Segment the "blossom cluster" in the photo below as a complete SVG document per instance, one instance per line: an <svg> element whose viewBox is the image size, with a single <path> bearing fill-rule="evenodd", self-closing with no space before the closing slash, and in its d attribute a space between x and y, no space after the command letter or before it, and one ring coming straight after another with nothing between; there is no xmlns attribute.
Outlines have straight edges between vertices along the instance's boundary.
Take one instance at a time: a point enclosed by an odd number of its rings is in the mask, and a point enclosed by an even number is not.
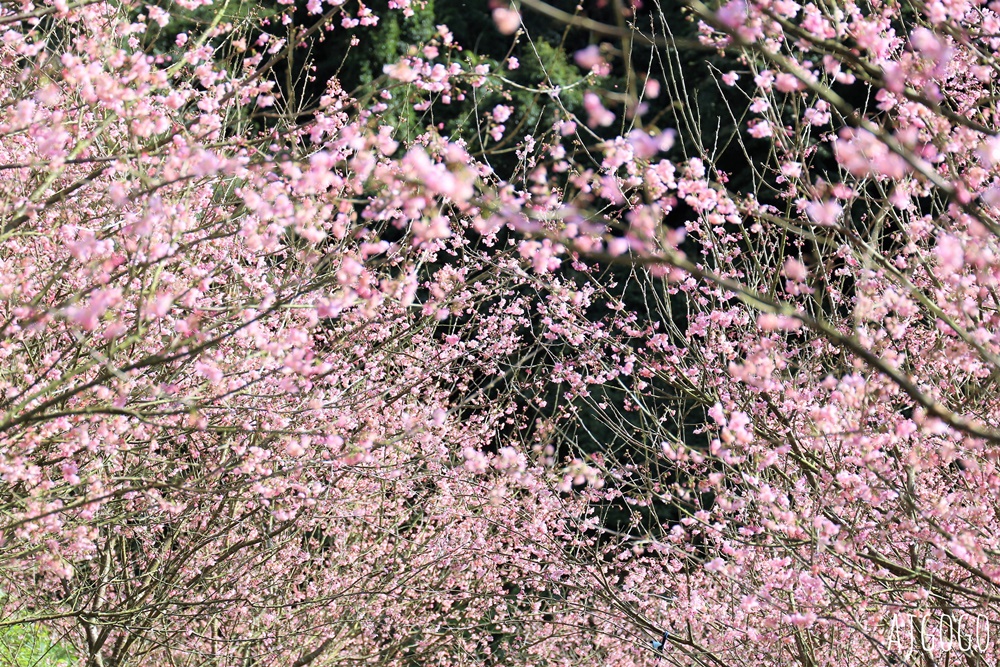
<svg viewBox="0 0 1000 667"><path fill-rule="evenodd" d="M236 19L206 0L162 6L128 2L22 3L0 15L0 625L41 625L88 665L411 664L786 665L896 664L888 619L970 615L997 622L1000 410L1000 223L996 72L1000 7L973 0L919 3L732 0L715 7L689 1L701 44L737 55L716 84L748 100L732 142L754 157L739 189L695 117L678 111L670 128L643 121L652 99L683 96L684 83L647 65L628 93L601 88L615 57L632 58L633 37L668 51L654 34L604 26L628 48L587 47L574 54L580 105L549 79L528 90L553 102L557 119L526 127L505 75L465 54L474 42L444 26L383 69L377 93L348 92L334 76L308 113L292 105L276 64L328 32L373 28L383 18L363 3L313 0L302 26L283 2L274 16ZM442 122L404 133L398 104L426 118L491 96L502 100L476 109L477 141L446 133ZM533 39L520 12L544 2L490 7L496 29L515 43ZM163 44L155 36L182 16L212 16ZM959 642L971 662L996 662L995 647ZM389 16L411 17L421 3L391 0ZM505 153L517 158L508 174L489 160ZM527 49L505 59L510 71L529 61ZM264 27L289 26L290 42Z"/></svg>

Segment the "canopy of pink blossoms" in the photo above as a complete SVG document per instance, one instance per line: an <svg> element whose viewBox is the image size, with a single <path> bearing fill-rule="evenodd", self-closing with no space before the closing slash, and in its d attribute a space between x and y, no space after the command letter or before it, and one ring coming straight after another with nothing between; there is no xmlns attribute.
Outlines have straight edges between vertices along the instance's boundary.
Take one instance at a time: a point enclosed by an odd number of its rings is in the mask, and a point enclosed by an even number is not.
<svg viewBox="0 0 1000 667"><path fill-rule="evenodd" d="M696 43L682 47L658 3L611 1L616 23L538 0L489 5L495 30L546 69L526 15L596 36L571 59L578 80L564 87L545 74L527 88L504 71L475 58L476 38L442 27L387 66L370 91L346 91L336 75L309 109L296 107L284 76L309 45L427 8L414 0L390 0L383 15L357 1L319 0L258 15L202 0L19 2L0 7L0 651L13 663L12 642L32 632L84 667L323 665L787 666L996 664L1000 638L1000 106L1000 3L965 0L919 2L751 0L686 4ZM686 79L678 52L695 47L729 65L704 82ZM731 105L731 137L702 114L694 93L710 85ZM448 133L435 117L461 105L475 122L476 141ZM514 92L552 100L555 122L529 121ZM725 172L726 151L743 152L745 175ZM420 114L419 132L404 131L398 104ZM517 156L510 174L490 162L501 154ZM661 95L673 101L653 118L648 103ZM622 70L625 91L603 85ZM639 45L657 56L640 63Z"/></svg>

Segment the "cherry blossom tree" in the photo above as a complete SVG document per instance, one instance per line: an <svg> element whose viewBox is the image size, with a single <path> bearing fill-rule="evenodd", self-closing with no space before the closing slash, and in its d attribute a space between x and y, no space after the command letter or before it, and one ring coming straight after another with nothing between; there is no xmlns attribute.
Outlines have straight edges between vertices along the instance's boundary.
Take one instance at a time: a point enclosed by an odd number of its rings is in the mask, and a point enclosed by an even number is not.
<svg viewBox="0 0 1000 667"><path fill-rule="evenodd" d="M535 0L490 6L495 29L512 43L502 69L480 61L473 38L442 25L359 90L310 79L309 49L382 19L364 3L333 1L243 9L197 0L160 4L92 1L6 4L0 12L0 390L0 628L40 632L81 665L561 664L790 665L995 663L997 567L998 317L996 70L1000 8L978 2L687 2L687 38L662 3L610 2L611 23ZM535 19L594 36L595 42L549 70ZM692 81L679 54L694 47L715 57L711 78ZM728 105L728 133L693 101L708 86ZM541 75L527 86L509 77L534 56ZM401 21L426 6L395 0L385 9Z"/></svg>

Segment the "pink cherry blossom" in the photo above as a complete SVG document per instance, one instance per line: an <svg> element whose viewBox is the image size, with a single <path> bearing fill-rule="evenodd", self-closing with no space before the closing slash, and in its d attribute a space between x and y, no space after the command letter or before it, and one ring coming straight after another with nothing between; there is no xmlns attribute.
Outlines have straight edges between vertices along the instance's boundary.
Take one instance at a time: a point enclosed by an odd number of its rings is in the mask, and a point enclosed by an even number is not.
<svg viewBox="0 0 1000 667"><path fill-rule="evenodd" d="M331 0L237 16L208 0L129 9L103 2L16 3L0 9L0 209L0 471L1 655L25 637L47 637L82 665L575 665L844 665L997 663L998 646L975 641L975 627L997 625L1000 351L996 61L1000 19L990 3L932 1L913 5L746 0L686 5L700 49L672 49L681 32L646 2L594 3L566 16L540 2L483 5L510 43L499 53L483 53L475 36L425 21L434 7L407 0L372 5ZM354 92L335 74L291 95L286 75L321 76L310 55L331 38L355 46L407 18L427 27ZM538 58L551 34L582 46L571 82ZM909 654L901 629L920 628L924 647Z"/></svg>
<svg viewBox="0 0 1000 667"><path fill-rule="evenodd" d="M521 21L519 13L515 10L507 8L499 7L493 10L493 19L500 33L506 35L512 35L519 29Z"/></svg>

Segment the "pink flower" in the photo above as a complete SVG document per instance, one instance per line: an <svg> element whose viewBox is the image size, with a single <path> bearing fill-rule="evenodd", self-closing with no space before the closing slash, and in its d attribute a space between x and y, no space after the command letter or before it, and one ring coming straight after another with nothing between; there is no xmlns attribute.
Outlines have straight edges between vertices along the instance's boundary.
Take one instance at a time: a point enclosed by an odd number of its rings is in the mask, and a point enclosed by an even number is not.
<svg viewBox="0 0 1000 667"><path fill-rule="evenodd" d="M561 136L568 136L573 134L577 131L577 127L575 122L571 121L561 121L557 124L557 128Z"/></svg>
<svg viewBox="0 0 1000 667"><path fill-rule="evenodd" d="M195 363L195 372L212 383L217 383L223 379L223 373L216 365L206 362L200 361Z"/></svg>
<svg viewBox="0 0 1000 667"><path fill-rule="evenodd" d="M763 70L754 77L754 84L763 92L768 92L770 91L775 80L775 77L773 72L769 70Z"/></svg>
<svg viewBox="0 0 1000 667"><path fill-rule="evenodd" d="M910 44L915 52L928 59L934 61L939 61L947 57L949 50L944 37L938 35L925 27L921 26L914 29L910 36Z"/></svg>
<svg viewBox="0 0 1000 667"><path fill-rule="evenodd" d="M804 264L791 256L785 260L783 267L783 272L786 277L794 281L804 281L808 276L808 272Z"/></svg>
<svg viewBox="0 0 1000 667"><path fill-rule="evenodd" d="M802 173L802 164L799 162L786 162L781 164L780 170L783 175L788 178L799 178Z"/></svg>
<svg viewBox="0 0 1000 667"><path fill-rule="evenodd" d="M497 8L492 11L492 16L499 32L505 35L512 35L519 29L521 22L520 14L515 10L507 8Z"/></svg>
<svg viewBox="0 0 1000 667"><path fill-rule="evenodd" d="M725 569L726 563L722 558L717 557L704 564L705 570L712 573L717 573L722 571Z"/></svg>
<svg viewBox="0 0 1000 667"><path fill-rule="evenodd" d="M607 127L614 123L615 119L615 114L604 107L599 97L594 92L587 92L584 96L584 107L588 115L588 125L591 127Z"/></svg>
<svg viewBox="0 0 1000 667"><path fill-rule="evenodd" d="M504 123L510 117L513 110L512 107L505 105L498 105L493 109L492 114L493 120L499 123Z"/></svg>
<svg viewBox="0 0 1000 667"><path fill-rule="evenodd" d="M802 90L805 86L801 80L793 75L788 73L778 73L775 79L775 88L779 91L785 93L789 93Z"/></svg>
<svg viewBox="0 0 1000 667"><path fill-rule="evenodd" d="M954 236L945 232L938 236L935 253L940 265L954 271L960 270L965 264L965 255L962 242Z"/></svg>
<svg viewBox="0 0 1000 667"><path fill-rule="evenodd" d="M598 45L590 45L574 53L574 61L582 68L589 71L594 69L601 65L604 61Z"/></svg>
<svg viewBox="0 0 1000 667"><path fill-rule="evenodd" d="M814 625L818 617L816 614L810 611L810 612L790 614L787 618L789 623L800 628L808 628Z"/></svg>
<svg viewBox="0 0 1000 667"><path fill-rule="evenodd" d="M833 200L825 200L821 202L809 202L806 206L806 212L808 216L815 224L827 226L835 225L839 219L843 210L840 204Z"/></svg>
<svg viewBox="0 0 1000 667"><path fill-rule="evenodd" d="M630 244L627 239L619 237L615 237L607 241L607 251L610 256L619 256L628 252Z"/></svg>
<svg viewBox="0 0 1000 667"><path fill-rule="evenodd" d="M669 129L652 136L638 128L631 131L628 136L628 142L632 147L634 156L641 159L649 159L655 156L659 151L668 151L673 146L676 134L674 130Z"/></svg>
<svg viewBox="0 0 1000 667"><path fill-rule="evenodd" d="M909 167L905 160L899 155L890 151L889 147L872 133L864 129L844 128L835 143L835 151L837 159L852 175L865 176L873 174L886 176L895 179L900 179L905 175Z"/></svg>
<svg viewBox="0 0 1000 667"><path fill-rule="evenodd" d="M174 300L174 296L166 292L161 292L153 299L148 304L146 310L148 317L152 319L161 319L165 317L170 310Z"/></svg>
<svg viewBox="0 0 1000 667"><path fill-rule="evenodd" d="M772 136L772 127L769 121L761 119L750 122L748 133L755 138L764 138Z"/></svg>
<svg viewBox="0 0 1000 667"><path fill-rule="evenodd" d="M92 331L97 328L101 317L112 307L122 302L122 291L117 288L96 291L85 306L69 306L65 311L65 315L68 320L76 324L86 331Z"/></svg>
<svg viewBox="0 0 1000 667"><path fill-rule="evenodd" d="M394 64L383 66L383 72L387 74L390 78L406 83L416 81L420 74L412 68L406 61L400 61Z"/></svg>
<svg viewBox="0 0 1000 667"><path fill-rule="evenodd" d="M825 125L831 121L831 115L828 109L828 104L821 100L813 107L807 109L802 117L813 126L820 126Z"/></svg>
<svg viewBox="0 0 1000 667"><path fill-rule="evenodd" d="M796 318L768 313L758 315L757 322L758 327L763 331L794 331L802 328L802 322Z"/></svg>
<svg viewBox="0 0 1000 667"><path fill-rule="evenodd" d="M993 167L1000 164L1000 137L990 137L979 147L978 154L983 165L988 168Z"/></svg>
<svg viewBox="0 0 1000 667"><path fill-rule="evenodd" d="M157 23L158 26L165 27L169 22L170 18L170 14L159 6L153 5L149 5L147 8L148 15L150 19Z"/></svg>
<svg viewBox="0 0 1000 667"><path fill-rule="evenodd" d="M730 0L718 10L717 15L718 20L728 31L735 31L746 23L748 16L748 8L745 0Z"/></svg>
<svg viewBox="0 0 1000 667"><path fill-rule="evenodd" d="M461 452L465 461L465 468L469 471L476 474L486 473L490 466L488 457L482 452L471 447L467 447Z"/></svg>

